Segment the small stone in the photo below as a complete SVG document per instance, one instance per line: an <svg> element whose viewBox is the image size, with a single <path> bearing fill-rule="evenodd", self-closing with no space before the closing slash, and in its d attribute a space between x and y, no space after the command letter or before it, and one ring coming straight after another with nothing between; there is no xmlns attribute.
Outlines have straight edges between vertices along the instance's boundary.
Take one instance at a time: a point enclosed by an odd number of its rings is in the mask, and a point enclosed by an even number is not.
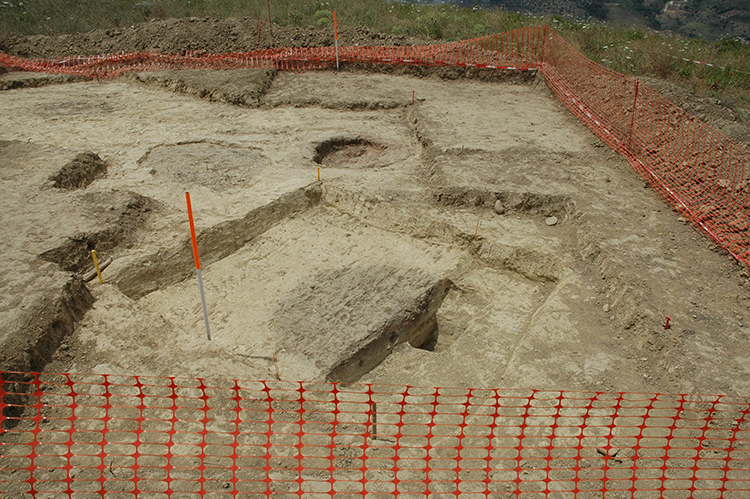
<svg viewBox="0 0 750 499"><path fill-rule="evenodd" d="M618 453L620 449L612 447L612 448L609 449L608 453L609 457L615 457Z"/></svg>
<svg viewBox="0 0 750 499"><path fill-rule="evenodd" d="M508 193L505 197L505 202L509 207L513 209L517 209L523 206L524 202L524 198L521 194L517 193Z"/></svg>
<svg viewBox="0 0 750 499"><path fill-rule="evenodd" d="M558 218L554 216L551 216L547 218L546 217L545 222L547 226L553 226L557 224L558 222Z"/></svg>
<svg viewBox="0 0 750 499"><path fill-rule="evenodd" d="M603 456L607 454L606 448L600 447L598 448L597 449L597 453L598 453Z"/></svg>
<svg viewBox="0 0 750 499"><path fill-rule="evenodd" d="M504 205L503 204L500 200L497 200L494 205L494 210L496 214L500 215L504 214L506 210Z"/></svg>
<svg viewBox="0 0 750 499"><path fill-rule="evenodd" d="M610 305L608 304L604 304L602 308L604 312L609 312L610 310Z"/></svg>

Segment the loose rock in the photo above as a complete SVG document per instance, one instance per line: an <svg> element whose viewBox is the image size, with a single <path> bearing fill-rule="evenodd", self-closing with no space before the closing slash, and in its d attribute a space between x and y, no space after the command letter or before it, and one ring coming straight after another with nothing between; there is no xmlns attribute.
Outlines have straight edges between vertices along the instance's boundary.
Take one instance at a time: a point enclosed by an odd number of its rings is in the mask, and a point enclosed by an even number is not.
<svg viewBox="0 0 750 499"><path fill-rule="evenodd" d="M504 205L503 204L500 200L497 200L494 205L494 211L499 215L500 215L504 214L506 210Z"/></svg>
<svg viewBox="0 0 750 499"><path fill-rule="evenodd" d="M558 218L554 216L552 216L545 219L545 222L547 226L553 226L557 224L558 222Z"/></svg>

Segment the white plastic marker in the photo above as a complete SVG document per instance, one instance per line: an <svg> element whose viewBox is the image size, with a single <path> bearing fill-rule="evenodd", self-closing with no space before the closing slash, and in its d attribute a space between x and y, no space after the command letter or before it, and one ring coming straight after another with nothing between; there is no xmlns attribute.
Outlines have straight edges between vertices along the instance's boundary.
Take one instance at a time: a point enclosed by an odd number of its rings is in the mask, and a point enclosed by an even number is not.
<svg viewBox="0 0 750 499"><path fill-rule="evenodd" d="M197 243L190 197L189 192L185 192L186 198L188 215L191 234L194 257L196 267L204 318L206 330L207 338L210 342L211 337L204 291L202 279Z"/></svg>
<svg viewBox="0 0 750 499"><path fill-rule="evenodd" d="M333 12L334 26L335 42L336 58L336 62L337 72L339 69L339 51L338 46L337 25L337 16L336 11Z"/></svg>

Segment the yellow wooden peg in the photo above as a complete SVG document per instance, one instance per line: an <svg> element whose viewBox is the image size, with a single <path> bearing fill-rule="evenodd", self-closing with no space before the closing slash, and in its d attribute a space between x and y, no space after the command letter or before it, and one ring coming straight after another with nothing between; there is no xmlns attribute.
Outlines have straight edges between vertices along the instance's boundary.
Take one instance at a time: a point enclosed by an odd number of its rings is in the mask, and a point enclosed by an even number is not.
<svg viewBox="0 0 750 499"><path fill-rule="evenodd" d="M95 266L100 283L103 284L103 281L98 261L96 252L97 251L93 250L91 252Z"/></svg>

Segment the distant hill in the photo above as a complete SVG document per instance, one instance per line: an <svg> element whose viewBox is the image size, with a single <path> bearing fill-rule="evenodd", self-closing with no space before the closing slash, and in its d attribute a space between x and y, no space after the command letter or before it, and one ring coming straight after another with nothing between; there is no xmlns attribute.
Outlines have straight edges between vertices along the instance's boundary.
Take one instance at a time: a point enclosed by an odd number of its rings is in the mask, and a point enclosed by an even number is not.
<svg viewBox="0 0 750 499"><path fill-rule="evenodd" d="M737 37L746 40L750 40L750 0L670 0L657 18L662 29L669 29L692 36L699 35L709 38L732 38Z"/></svg>
<svg viewBox="0 0 750 499"><path fill-rule="evenodd" d="M648 27L659 30L670 30L690 36L701 36L708 39L739 38L750 42L750 0L556 0L457 0L460 5L477 5L489 7L501 7L507 10L536 15L557 15L579 19L592 19L610 22L628 26Z"/></svg>

